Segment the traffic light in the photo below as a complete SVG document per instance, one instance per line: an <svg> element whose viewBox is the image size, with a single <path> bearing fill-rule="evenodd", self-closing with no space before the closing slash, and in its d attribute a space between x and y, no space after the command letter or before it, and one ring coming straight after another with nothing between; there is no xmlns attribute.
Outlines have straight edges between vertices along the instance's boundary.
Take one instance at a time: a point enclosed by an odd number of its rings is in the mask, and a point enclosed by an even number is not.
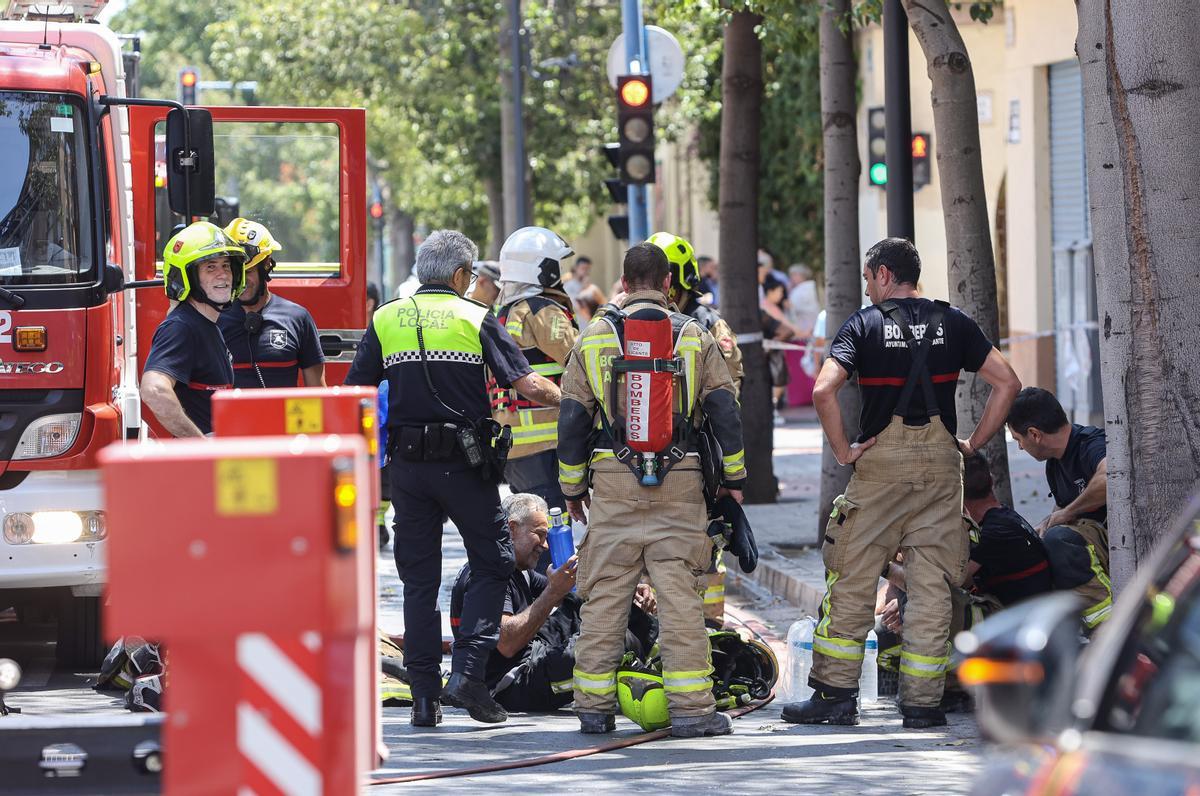
<svg viewBox="0 0 1200 796"><path fill-rule="evenodd" d="M924 187L931 182L931 159L932 138L931 134L924 132L914 133L912 138L913 184L914 190Z"/></svg>
<svg viewBox="0 0 1200 796"><path fill-rule="evenodd" d="M886 151L885 124L886 117L884 106L869 108L867 113L868 127L868 177L871 184L880 187L885 187L887 182L887 166L885 160Z"/></svg>
<svg viewBox="0 0 1200 796"><path fill-rule="evenodd" d="M197 85L199 81L199 73L197 68L188 66L181 69L179 73L180 102L186 106L191 106L196 105L197 91Z"/></svg>
<svg viewBox="0 0 1200 796"><path fill-rule="evenodd" d="M628 187L620 177L604 179L604 184L613 202L619 205L627 205L628 197ZM615 214L607 217L607 221L611 231L618 240L629 240L629 220L627 214ZM612 167L619 169L621 144L617 143L607 143L602 146L601 150Z"/></svg>
<svg viewBox="0 0 1200 796"><path fill-rule="evenodd" d="M651 78L647 75L622 75L617 79L619 148L618 155L618 165L621 180L627 185L642 185L655 182L654 127Z"/></svg>

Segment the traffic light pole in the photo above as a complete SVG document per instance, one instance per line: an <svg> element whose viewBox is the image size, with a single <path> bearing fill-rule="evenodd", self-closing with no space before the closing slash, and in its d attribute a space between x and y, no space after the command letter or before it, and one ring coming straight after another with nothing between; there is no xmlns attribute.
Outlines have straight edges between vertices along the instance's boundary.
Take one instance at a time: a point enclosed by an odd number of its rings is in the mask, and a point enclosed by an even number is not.
<svg viewBox="0 0 1200 796"><path fill-rule="evenodd" d="M645 31L643 23L641 0L622 0L622 18L626 57L627 74L650 74L647 67ZM648 194L646 185L628 185L629 245L635 245L649 237Z"/></svg>
<svg viewBox="0 0 1200 796"><path fill-rule="evenodd" d="M910 90L908 20L900 0L884 0L883 23L885 85L885 130L887 177L886 190L887 232L889 237L902 237L915 241L913 197L912 131Z"/></svg>
<svg viewBox="0 0 1200 796"><path fill-rule="evenodd" d="M519 229L529 225L527 216L526 175L527 167L523 113L523 59L521 35L521 0L510 0L511 46L512 70L513 134L514 139L513 152L515 175L515 228Z"/></svg>

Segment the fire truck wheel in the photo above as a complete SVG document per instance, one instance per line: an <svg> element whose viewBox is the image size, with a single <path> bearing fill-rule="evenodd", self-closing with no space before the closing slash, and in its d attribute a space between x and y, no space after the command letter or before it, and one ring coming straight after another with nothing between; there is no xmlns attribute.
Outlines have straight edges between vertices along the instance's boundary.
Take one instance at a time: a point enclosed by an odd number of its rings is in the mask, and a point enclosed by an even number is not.
<svg viewBox="0 0 1200 796"><path fill-rule="evenodd" d="M57 630L56 661L58 665L86 671L98 670L106 651L101 630L101 597L75 597L67 596L60 602Z"/></svg>

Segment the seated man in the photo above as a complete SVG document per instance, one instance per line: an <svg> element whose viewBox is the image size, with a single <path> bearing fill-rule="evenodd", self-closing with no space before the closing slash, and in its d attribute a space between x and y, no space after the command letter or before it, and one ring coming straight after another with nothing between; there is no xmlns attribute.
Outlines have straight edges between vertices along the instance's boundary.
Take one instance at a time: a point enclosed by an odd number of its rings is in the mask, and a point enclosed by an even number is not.
<svg viewBox="0 0 1200 796"><path fill-rule="evenodd" d="M1106 434L1099 428L1069 423L1065 412L1053 394L1043 389L1028 387L1021 391L1014 402L1007 419L1008 427L1021 448L1037 460L1046 462L1046 477L1057 507L1037 528L1043 539L1056 589L1071 589L1084 598L1083 621L1091 631L1109 617L1112 604L1112 590L1108 572L1109 556L1107 528Z"/></svg>
<svg viewBox="0 0 1200 796"><path fill-rule="evenodd" d="M534 571L540 557L547 550L548 510L545 500L534 494L520 493L507 496L502 503L515 550L516 568L507 583L498 644L488 658L485 680L495 699L508 710L519 712L548 712L564 707L573 701L574 643L580 628L580 599L571 593L576 581L576 556L559 568L548 567L546 575ZM654 642L658 630L653 618L654 600L651 590L643 584L638 589L626 639L627 647L644 657ZM451 591L450 626L456 637L471 573L469 563L462 568Z"/></svg>

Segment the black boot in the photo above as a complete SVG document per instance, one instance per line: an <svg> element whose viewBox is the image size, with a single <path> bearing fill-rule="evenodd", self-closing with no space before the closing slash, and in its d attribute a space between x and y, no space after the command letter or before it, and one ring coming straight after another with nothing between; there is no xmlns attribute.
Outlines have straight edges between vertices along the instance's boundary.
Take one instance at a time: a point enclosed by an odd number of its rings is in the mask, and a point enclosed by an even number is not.
<svg viewBox="0 0 1200 796"><path fill-rule="evenodd" d="M434 727L442 722L443 716L440 703L438 699L426 697L415 697L410 720L411 725L415 727Z"/></svg>
<svg viewBox="0 0 1200 796"><path fill-rule="evenodd" d="M809 700L785 706L782 713L783 720L791 723L808 724L827 723L831 725L857 725L859 720L857 701L856 695L835 695L817 691Z"/></svg>
<svg viewBox="0 0 1200 796"><path fill-rule="evenodd" d="M937 726L945 726L947 722L945 713L940 707L922 707L901 705L900 709L903 716L903 727L911 729L922 729Z"/></svg>
<svg viewBox="0 0 1200 796"><path fill-rule="evenodd" d="M507 720L508 715L504 708L493 699L487 687L483 682L471 679L460 673L453 673L442 694L441 701L447 705L466 709L473 720L485 723L501 723Z"/></svg>

